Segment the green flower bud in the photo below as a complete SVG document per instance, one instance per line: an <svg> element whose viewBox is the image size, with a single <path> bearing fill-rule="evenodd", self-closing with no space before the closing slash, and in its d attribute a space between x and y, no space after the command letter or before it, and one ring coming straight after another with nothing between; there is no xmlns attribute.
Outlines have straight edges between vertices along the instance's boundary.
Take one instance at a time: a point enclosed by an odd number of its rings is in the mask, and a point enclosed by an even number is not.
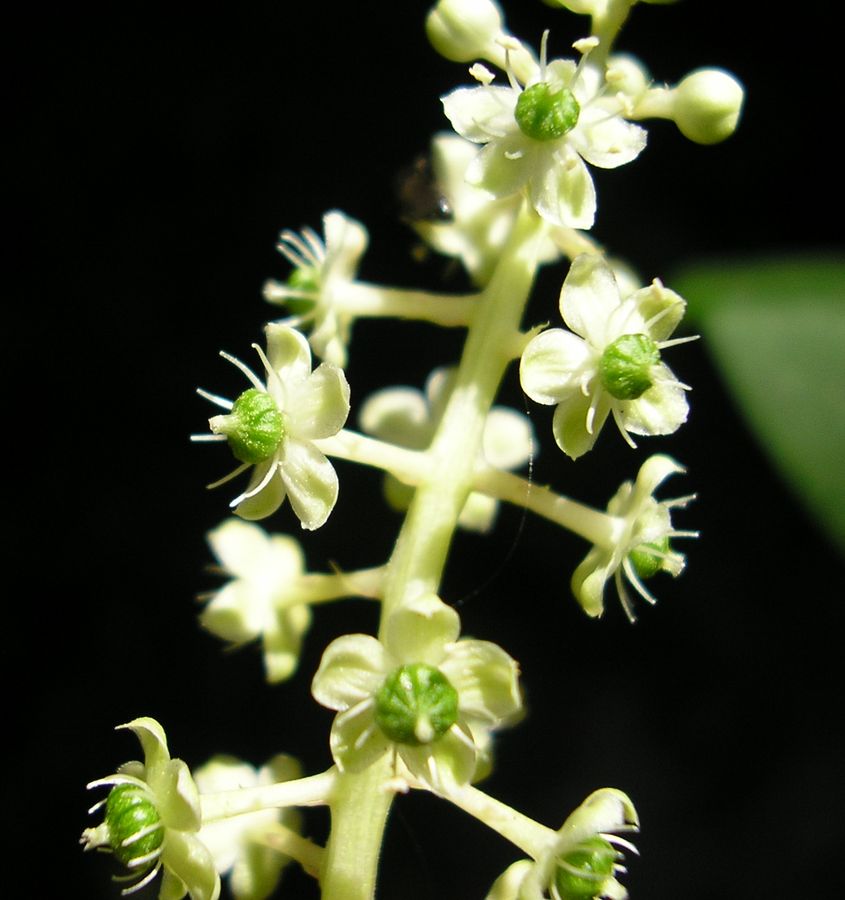
<svg viewBox="0 0 845 900"><path fill-rule="evenodd" d="M283 439L285 430L282 416L269 393L255 388L250 388L235 399L230 414L217 416L209 420L209 425L213 433L226 435L230 447L235 458L244 463L255 464L265 461L273 455Z"/></svg>
<svg viewBox="0 0 845 900"><path fill-rule="evenodd" d="M652 368L660 362L660 354L657 346L651 338L644 334L630 334L620 336L605 348L600 359L599 368L602 385L613 398L624 400L633 400L638 398L652 386Z"/></svg>
<svg viewBox="0 0 845 900"><path fill-rule="evenodd" d="M429 40L436 51L447 59L456 62L467 62L486 57L490 46L501 33L502 21L500 10L491 0L441 0L430 12L426 20L426 30Z"/></svg>
<svg viewBox="0 0 845 900"><path fill-rule="evenodd" d="M669 538L665 536L660 540L644 543L635 548L628 556L639 578L646 580L658 573L663 567L664 557L669 551Z"/></svg>
<svg viewBox="0 0 845 900"><path fill-rule="evenodd" d="M533 85L522 91L517 100L515 111L515 118L520 129L526 136L539 141L547 141L560 138L576 126L580 112L580 107L572 92L565 87L553 92L548 83L542 82Z"/></svg>
<svg viewBox="0 0 845 900"><path fill-rule="evenodd" d="M674 104L673 111L675 122L683 135L698 144L714 144L726 139L736 130L744 98L744 90L739 81L727 72L719 69L699 69L686 76L673 91Z"/></svg>
<svg viewBox="0 0 845 900"><path fill-rule="evenodd" d="M164 838L164 830L158 811L141 788L133 784L119 784L112 789L106 801L104 823L108 830L109 844L116 858L127 867L137 866L140 860L150 862L155 858Z"/></svg>
<svg viewBox="0 0 845 900"><path fill-rule="evenodd" d="M442 737L458 719L458 693L439 669L424 663L416 663L402 666L391 673L385 680L375 697L375 722L389 739L398 743L415 746L431 743Z"/></svg>
<svg viewBox="0 0 845 900"><path fill-rule="evenodd" d="M603 887L606 881L613 876L613 866L617 853L609 842L597 836L585 839L577 848L560 859L555 876L555 882L560 900L589 900L601 896Z"/></svg>

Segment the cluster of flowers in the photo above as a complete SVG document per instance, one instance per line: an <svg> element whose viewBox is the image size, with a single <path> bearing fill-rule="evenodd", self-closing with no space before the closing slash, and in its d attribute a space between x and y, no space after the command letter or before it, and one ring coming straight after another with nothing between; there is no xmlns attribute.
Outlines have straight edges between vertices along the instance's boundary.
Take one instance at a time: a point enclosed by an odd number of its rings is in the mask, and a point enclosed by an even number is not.
<svg viewBox="0 0 845 900"><path fill-rule="evenodd" d="M194 439L227 443L238 465L211 488L250 472L246 487L230 502L235 514L208 535L226 584L206 597L201 624L232 645L261 641L268 681L282 681L295 671L313 605L350 596L383 599L387 567L328 573L306 572L303 551L291 536L266 533L256 522L276 512L287 498L303 529L316 530L327 521L339 497L331 455L384 469L386 500L404 510L426 477L427 455L455 387L455 370L437 369L421 391L408 387L379 390L359 408L360 435L349 429L350 391L344 371L354 321L367 316L400 316L452 327L471 325L520 215L533 218L538 263L572 259L558 298L564 327L546 327L514 335L522 391L538 404L555 406L551 429L558 448L573 461L591 450L610 416L630 447L635 436L670 435L687 419L686 390L662 359L663 351L693 338L672 338L684 315L685 300L656 279L645 287L584 234L595 222L596 193L589 167L612 168L632 162L646 146L645 117L672 118L685 136L704 144L724 139L736 128L743 90L731 76L717 70L698 70L673 87L655 87L640 62L608 53L619 19L610 14L611 0L557 0L558 4L591 17L591 35L574 43L577 59L549 59L547 31L537 53L505 31L499 7L491 0L440 0L426 22L432 45L448 59L473 63L470 73L477 83L443 96L444 113L457 133L434 138L431 166L450 215L412 223L420 236L439 252L460 259L480 293L454 297L379 287L356 278L369 239L365 226L335 209L324 216L322 237L312 230L282 232L278 248L294 268L287 280L267 282L265 299L286 305L291 315L266 327L266 349L255 344L262 375L228 353L220 354L243 373L250 386L233 400L199 391L224 411L209 420L210 433ZM289 857L319 873L322 849L298 835L296 805L332 804L335 779L390 759L396 789L423 788L460 803L492 766L492 735L523 714L517 664L503 649L487 641L462 638L459 615L431 591L408 591L382 622L381 637L347 634L328 645L312 683L313 698L336 713L329 740L334 766L321 776L301 779L297 762L279 755L258 771L230 757L217 757L192 775L184 761L170 758L162 726L148 717L127 723L141 742L144 758L89 786L109 788L102 823L83 832L84 846L110 850L129 871L127 893L139 889L163 870L162 899L216 900L224 872L236 897L260 899L271 894ZM573 593L589 616L603 614L605 585L612 580L626 613L635 618L627 584L651 604L655 599L643 582L660 571L678 575L685 563L669 540L694 534L674 529L670 512L691 498L658 501L655 490L682 466L658 454L646 460L600 512L554 494L546 509L566 508L566 525L593 544L570 580ZM494 883L487 900L582 900L628 896L619 881L621 849L634 849L618 833L637 828L637 813L624 793L605 788L588 797L556 833L532 822L522 844L532 858L516 862ZM478 478L468 493L457 524L481 532L493 527L499 501L515 495L501 487L534 453L534 435L526 416L495 406L487 414L477 462ZM480 59L500 69L508 82L500 85Z"/></svg>

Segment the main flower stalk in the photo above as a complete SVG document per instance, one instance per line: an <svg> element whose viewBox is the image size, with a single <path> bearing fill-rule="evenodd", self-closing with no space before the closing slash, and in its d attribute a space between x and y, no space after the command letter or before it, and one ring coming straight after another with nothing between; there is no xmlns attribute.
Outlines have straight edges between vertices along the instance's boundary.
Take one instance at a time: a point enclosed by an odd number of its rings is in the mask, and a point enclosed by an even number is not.
<svg viewBox="0 0 845 900"><path fill-rule="evenodd" d="M453 532L472 486L484 425L502 378L520 338L520 322L536 272L538 239L542 232L542 223L532 210L523 207L494 273L482 294L468 334L454 389L428 452L430 464L426 479L418 486L388 566L379 637L383 638L386 621L393 611L421 593L437 593ZM386 820L393 794L389 784L391 765L387 760L358 775L347 773L340 774L331 806L332 826L322 884L323 900L370 900L373 895L376 869Z"/></svg>

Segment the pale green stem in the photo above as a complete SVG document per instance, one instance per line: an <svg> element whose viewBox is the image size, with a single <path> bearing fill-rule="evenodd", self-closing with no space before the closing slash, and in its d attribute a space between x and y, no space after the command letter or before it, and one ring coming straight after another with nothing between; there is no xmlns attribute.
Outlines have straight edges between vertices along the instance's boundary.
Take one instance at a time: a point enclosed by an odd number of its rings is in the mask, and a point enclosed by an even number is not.
<svg viewBox="0 0 845 900"><path fill-rule="evenodd" d="M334 297L331 304L340 312L358 317L393 317L425 321L445 327L459 327L469 325L480 300L480 294L448 295L421 291L384 287L354 280Z"/></svg>
<svg viewBox="0 0 845 900"><path fill-rule="evenodd" d="M485 421L506 368L536 270L536 249L541 220L523 207L508 243L475 311L453 390L427 455L431 466L416 491L390 560L379 634L383 637L388 617L401 604L423 592L437 592L453 531L472 485ZM390 771L387 758L358 775L341 773L331 805L332 826L322 884L323 900L371 900L375 888L377 864L383 837L383 828L393 795L386 786Z"/></svg>
<svg viewBox="0 0 845 900"><path fill-rule="evenodd" d="M675 88L658 87L649 89L642 97L638 99L635 107L628 118L635 119L653 118L674 119L675 109Z"/></svg>
<svg viewBox="0 0 845 900"><path fill-rule="evenodd" d="M440 791L439 795L494 830L534 859L538 858L543 851L556 840L556 832L514 809L471 785L453 785Z"/></svg>
<svg viewBox="0 0 845 900"><path fill-rule="evenodd" d="M277 852L288 856L297 861L308 874L318 878L325 858L325 850L310 840L303 837L291 829L286 827L280 823L275 823L257 836L255 840Z"/></svg>
<svg viewBox="0 0 845 900"><path fill-rule="evenodd" d="M558 494L546 487L538 485L512 473L488 467L477 470L473 485L475 490L526 509L568 529L594 544L609 549L616 547L626 526L626 520L585 505Z"/></svg>
<svg viewBox="0 0 845 900"><path fill-rule="evenodd" d="M592 34L600 39L600 43L590 54L589 63L600 68L604 69L614 41L625 22L636 0L609 0L602 16L593 16L592 29Z"/></svg>
<svg viewBox="0 0 845 900"><path fill-rule="evenodd" d="M204 824L242 814L266 809L296 806L307 806L326 805L332 801L338 778L337 770L333 767L326 771L313 776L272 784L206 794L200 796L202 819Z"/></svg>
<svg viewBox="0 0 845 900"><path fill-rule="evenodd" d="M364 597L377 599L382 595L386 566L381 566L349 572L338 571L333 574L309 573L300 577L296 584L296 597L299 602L314 604L331 601L344 597Z"/></svg>
<svg viewBox="0 0 845 900"><path fill-rule="evenodd" d="M330 438L315 440L314 445L326 455L381 469L392 474L405 484L418 485L429 477L432 469L430 457L425 451L411 450L346 429L344 429Z"/></svg>

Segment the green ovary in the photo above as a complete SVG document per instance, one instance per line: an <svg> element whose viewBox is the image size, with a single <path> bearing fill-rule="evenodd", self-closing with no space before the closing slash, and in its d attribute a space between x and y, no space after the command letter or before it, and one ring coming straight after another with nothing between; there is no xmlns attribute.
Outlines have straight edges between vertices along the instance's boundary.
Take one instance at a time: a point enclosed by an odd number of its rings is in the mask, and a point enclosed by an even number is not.
<svg viewBox="0 0 845 900"><path fill-rule="evenodd" d="M649 579L663 568L664 556L669 553L669 540L667 536L657 541L644 543L635 548L628 556L638 576L644 580Z"/></svg>
<svg viewBox="0 0 845 900"><path fill-rule="evenodd" d="M417 663L403 666L393 671L385 680L375 697L375 722L389 739L398 743L415 746L434 742L443 736L457 720L458 710L458 693L439 669L424 663Z"/></svg>
<svg viewBox="0 0 845 900"><path fill-rule="evenodd" d="M228 415L217 416L210 420L210 426L213 433L226 435L232 453L239 461L250 464L257 464L270 458L276 452L284 436L284 425L282 416L269 394L252 387L240 395L233 404L231 411Z"/></svg>
<svg viewBox="0 0 845 900"><path fill-rule="evenodd" d="M613 874L613 863L617 853L607 841L599 837L592 837L584 841L579 847L562 858L561 862L567 865L559 865L555 877L555 884L560 900L590 900L601 895L604 884Z"/></svg>
<svg viewBox="0 0 845 900"><path fill-rule="evenodd" d="M520 129L526 136L539 141L547 141L559 138L573 129L578 122L580 107L572 92L565 88L553 91L547 83L541 82L527 88L521 92L516 103L515 114L516 121Z"/></svg>
<svg viewBox="0 0 845 900"><path fill-rule="evenodd" d="M599 364L599 369L602 385L609 394L618 400L633 400L638 398L652 386L652 373L654 368L660 361L659 349L653 340L645 334L626 334L616 339L604 349Z"/></svg>
<svg viewBox="0 0 845 900"><path fill-rule="evenodd" d="M130 866L137 860L154 853L161 847L164 836L164 830L157 810L141 789L131 783L114 786L107 799L105 810L105 821L108 827L111 847L117 859L126 866ZM146 833L142 833L154 826L158 826ZM140 835L137 839L133 839L135 835Z"/></svg>

